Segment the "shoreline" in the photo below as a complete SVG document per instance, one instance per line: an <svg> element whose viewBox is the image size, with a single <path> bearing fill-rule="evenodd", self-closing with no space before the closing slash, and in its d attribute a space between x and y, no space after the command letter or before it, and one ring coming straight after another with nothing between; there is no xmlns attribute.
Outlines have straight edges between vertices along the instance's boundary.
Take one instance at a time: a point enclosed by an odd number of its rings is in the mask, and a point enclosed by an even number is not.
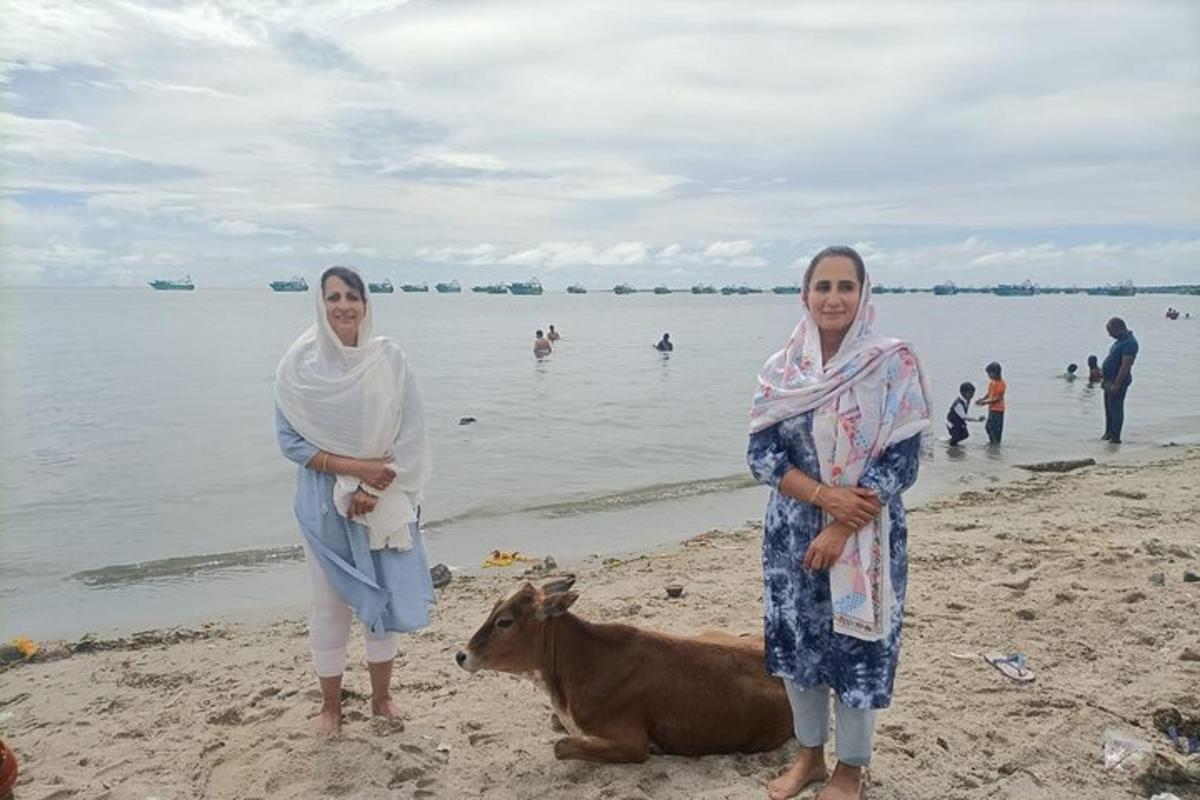
<svg viewBox="0 0 1200 800"><path fill-rule="evenodd" d="M99 592L97 599L108 603L110 590L142 592L153 603L170 598L174 585L198 603L223 580L240 596L248 598L239 608L224 608L210 613L190 613L187 605L170 605L159 614L146 614L141 604L122 622L110 605L93 624L66 625L11 627L0 642L22 635L57 645L122 639L172 629L193 630L216 624L264 625L282 617L302 616L308 612L300 546L274 545L256 549L174 556L158 560L91 568L62 578L85 603L89 594ZM565 568L584 568L596 558L624 558L675 546L698 530L724 529L759 523L766 500L766 489L756 484L726 491L689 493L688 497L599 511L602 527L631 530L647 525L671 527L674 533L653 535L650 542L634 542L630 533L608 546L587 543L569 541L556 545L543 534L516 548L498 538L492 547L518 551L540 560L550 556ZM940 439L933 444L943 472L935 486L921 480L907 495L910 512L970 492L1009 485L1024 480L1030 474L1014 463L995 464L991 469L972 468L957 475L946 463L949 447ZM1200 448L1197 443L1147 442L1101 452L1082 446L1073 453L1064 451L1055 458L1095 457L1101 465L1137 464L1153 460L1173 451ZM456 577L481 577L493 571L480 563L487 550L480 551L478 560L457 557L465 547L461 544L450 545L457 553L435 552L447 549L437 541L436 529L446 523L436 519L425 532L431 562L443 561ZM546 506L606 504L621 492ZM957 458L991 458L984 447L976 447ZM518 519L521 515L539 511L540 507L506 512L500 516ZM721 516L711 511L715 496L727 499ZM733 505L741 507L745 515L727 513ZM729 476L700 483L731 482ZM753 493L762 495L751 504L746 499ZM271 594L282 590L289 598Z"/></svg>
<svg viewBox="0 0 1200 800"><path fill-rule="evenodd" d="M1199 715L1200 663L1183 657L1200 652L1200 583L1184 583L1184 570L1200 570L1200 510L1193 499L1200 447L1152 450L1152 458L1106 462L1069 473L1031 473L1021 479L936 499L910 511L910 577L904 639L894 705L880 715L869 795L872 800L943 798L1032 800L1149 797L1130 776L1106 773L1101 757L1105 729L1118 728L1169 754L1167 738L1153 729L1152 712L1167 705ZM548 698L527 681L493 673L470 676L454 665L453 656L523 570L518 567L457 576L440 594L432 627L401 639L393 687L404 725L369 719L361 639L352 635L345 733L332 741L309 735L306 723L317 707L302 613L255 625L231 620L95 642L90 652L0 670L0 735L22 760L21 798L231 798L448 796L531 797L762 797L761 783L783 769L794 750L695 759L655 756L643 765L596 765L553 760ZM683 633L715 626L735 633L761 630L760 535L756 524L698 534L678 544L562 566L578 574L579 616ZM1025 653L1038 678L1028 685L1009 681L978 655L991 650ZM684 597L669 601L662 589L668 583L684 583ZM1200 795L1199 785L1170 789L1182 798Z"/></svg>

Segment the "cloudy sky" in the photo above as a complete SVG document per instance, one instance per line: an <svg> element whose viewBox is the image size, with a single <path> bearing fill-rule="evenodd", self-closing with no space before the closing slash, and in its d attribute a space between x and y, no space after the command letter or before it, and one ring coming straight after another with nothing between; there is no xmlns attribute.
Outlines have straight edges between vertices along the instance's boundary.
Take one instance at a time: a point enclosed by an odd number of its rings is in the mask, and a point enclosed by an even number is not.
<svg viewBox="0 0 1200 800"><path fill-rule="evenodd" d="M1133 278L1140 283L1200 282L1200 4L1157 2L930 3L614 2L207 0L195 2L0 0L0 279L3 283L126 285L189 272L202 285L252 285L345 262L397 281L459 279L466 283L539 277L552 289L577 280L593 286L796 281L796 265L828 242L858 244L878 282L926 285L950 278L961 284L1024 280L1080 285Z"/></svg>

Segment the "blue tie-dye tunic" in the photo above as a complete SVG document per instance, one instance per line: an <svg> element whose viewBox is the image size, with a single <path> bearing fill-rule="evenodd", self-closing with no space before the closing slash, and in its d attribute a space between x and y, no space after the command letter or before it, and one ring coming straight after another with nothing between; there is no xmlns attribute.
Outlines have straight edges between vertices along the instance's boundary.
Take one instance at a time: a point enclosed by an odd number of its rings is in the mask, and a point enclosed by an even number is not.
<svg viewBox="0 0 1200 800"><path fill-rule="evenodd" d="M920 435L894 445L868 466L858 484L875 490L891 514L891 576L897 600L888 637L874 643L834 633L828 571L805 571L802 563L809 545L825 524L822 510L782 494L777 488L784 474L793 467L820 481L820 468L812 434L812 412L806 412L750 436L747 458L750 470L758 480L773 487L765 512L763 528L764 612L767 672L793 681L800 688L831 686L845 705L861 709L886 708L890 703L898 658L907 573L907 523L901 494L916 481L920 449Z"/></svg>

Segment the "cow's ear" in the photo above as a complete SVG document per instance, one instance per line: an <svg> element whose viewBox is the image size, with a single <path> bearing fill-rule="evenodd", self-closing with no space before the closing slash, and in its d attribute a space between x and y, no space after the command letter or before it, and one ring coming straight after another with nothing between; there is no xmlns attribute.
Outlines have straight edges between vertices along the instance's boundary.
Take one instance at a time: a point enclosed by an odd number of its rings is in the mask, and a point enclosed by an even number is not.
<svg viewBox="0 0 1200 800"><path fill-rule="evenodd" d="M571 573L546 582L542 585L541 590L545 595L551 595L565 592L572 588L577 577Z"/></svg>
<svg viewBox="0 0 1200 800"><path fill-rule="evenodd" d="M569 608L578 598L580 594L573 592L561 592L544 597L538 607L536 614L537 619L542 620L565 614Z"/></svg>

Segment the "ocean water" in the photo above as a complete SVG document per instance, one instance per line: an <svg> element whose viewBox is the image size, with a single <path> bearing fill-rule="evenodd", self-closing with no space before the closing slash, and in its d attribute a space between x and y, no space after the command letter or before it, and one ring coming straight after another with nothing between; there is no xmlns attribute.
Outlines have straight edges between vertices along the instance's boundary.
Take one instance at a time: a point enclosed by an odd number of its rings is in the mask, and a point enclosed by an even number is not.
<svg viewBox="0 0 1200 800"><path fill-rule="evenodd" d="M191 622L220 614L252 618L300 608L307 597L291 503L295 468L278 454L272 424L272 379L280 354L315 315L315 295L203 288L191 293L156 293L146 289L0 289L0 447L0 640L18 634L43 637ZM537 297L399 294L374 296L377 329L405 346L426 399L436 470L423 508L431 559L471 570L495 547L566 559L649 548L760 515L767 491L749 481L744 461L748 404L760 364L785 341L796 320L798 296L547 294ZM913 340L930 374L941 438L943 416L963 379L983 388L985 363L1000 360L1009 386L1005 441L999 452L988 449L981 424L961 452L938 446L909 502L1009 477L1017 463L1073 457L1113 458L1115 449L1097 440L1104 424L1100 391L1060 378L1065 364L1108 351L1104 320L1118 314L1132 326L1142 345L1127 406L1125 455L1163 444L1200 441L1200 299L1170 296L1009 298L914 294L877 297L879 332ZM531 355L533 331L553 322L564 336L551 357L539 363ZM677 346L668 357L650 347L665 330ZM1164 320L1166 305L1192 311L1193 320Z"/></svg>

